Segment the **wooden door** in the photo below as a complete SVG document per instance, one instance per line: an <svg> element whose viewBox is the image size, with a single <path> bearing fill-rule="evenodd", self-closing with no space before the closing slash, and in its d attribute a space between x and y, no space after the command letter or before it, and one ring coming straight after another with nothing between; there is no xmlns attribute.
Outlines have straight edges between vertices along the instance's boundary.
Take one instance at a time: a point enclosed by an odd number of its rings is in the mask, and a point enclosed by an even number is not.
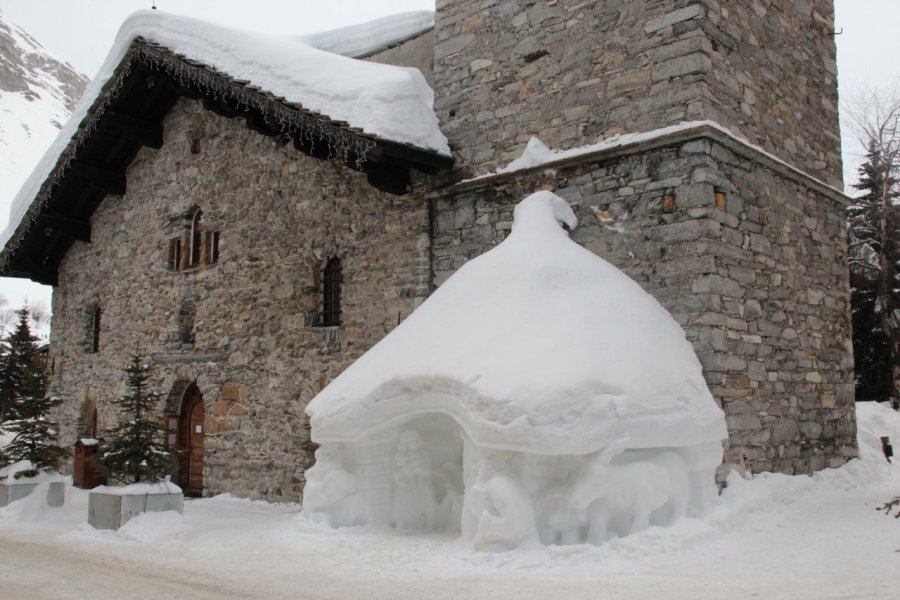
<svg viewBox="0 0 900 600"><path fill-rule="evenodd" d="M186 391L183 403L179 446L181 450L180 465L180 484L187 496L201 496L203 491L203 462L205 429L204 420L204 406L202 395L196 386L192 386Z"/></svg>

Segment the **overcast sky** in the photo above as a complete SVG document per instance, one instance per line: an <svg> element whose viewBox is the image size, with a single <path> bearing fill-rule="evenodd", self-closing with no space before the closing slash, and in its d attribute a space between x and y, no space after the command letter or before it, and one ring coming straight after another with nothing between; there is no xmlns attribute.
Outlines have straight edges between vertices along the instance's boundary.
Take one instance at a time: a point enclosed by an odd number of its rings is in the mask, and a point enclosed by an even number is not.
<svg viewBox="0 0 900 600"><path fill-rule="evenodd" d="M434 9L433 0L155 0L159 9L200 18L224 25L277 34L296 34L327 30L409 10ZM133 11L152 7L152 0L0 0L0 8L9 20L21 26L49 50L90 77L94 76L112 43L119 25ZM855 90L866 86L883 87L900 84L900 0L835 0L840 95L843 102L852 97ZM845 180L854 174L861 148L846 131L844 137ZM27 296L47 298L48 294L28 288ZM4 291L12 303L17 301L16 295Z"/></svg>

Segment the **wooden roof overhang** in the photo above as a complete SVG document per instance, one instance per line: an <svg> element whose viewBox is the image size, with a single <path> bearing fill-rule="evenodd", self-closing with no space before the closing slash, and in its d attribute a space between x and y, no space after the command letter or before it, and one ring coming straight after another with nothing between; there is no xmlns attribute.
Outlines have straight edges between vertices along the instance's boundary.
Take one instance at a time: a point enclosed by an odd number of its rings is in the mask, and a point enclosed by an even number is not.
<svg viewBox="0 0 900 600"><path fill-rule="evenodd" d="M451 167L453 159L408 145L379 138L272 95L246 81L240 81L140 37L135 40L68 143L0 255L0 276L29 278L41 284L58 285L57 266L74 241L91 242L90 218L107 195L124 195L127 188L126 170L142 147L161 148L163 143L163 120L181 96L202 100L205 108L228 118L244 118L249 128L272 138L278 144L292 143L297 150L318 159L339 160L352 169L366 173L369 184L388 193L402 195L409 190L410 168L429 174Z"/></svg>

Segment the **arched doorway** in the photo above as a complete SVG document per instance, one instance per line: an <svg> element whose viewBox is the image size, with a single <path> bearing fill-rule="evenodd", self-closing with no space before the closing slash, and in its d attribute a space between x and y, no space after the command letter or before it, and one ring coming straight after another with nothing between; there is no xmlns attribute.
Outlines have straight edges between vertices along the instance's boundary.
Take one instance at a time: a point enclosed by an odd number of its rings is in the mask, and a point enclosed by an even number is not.
<svg viewBox="0 0 900 600"><path fill-rule="evenodd" d="M180 459L179 482L186 495L201 497L203 490L203 464L205 427L204 422L204 406L202 393L196 384L191 384L185 391L182 402L181 409L178 447L181 451Z"/></svg>

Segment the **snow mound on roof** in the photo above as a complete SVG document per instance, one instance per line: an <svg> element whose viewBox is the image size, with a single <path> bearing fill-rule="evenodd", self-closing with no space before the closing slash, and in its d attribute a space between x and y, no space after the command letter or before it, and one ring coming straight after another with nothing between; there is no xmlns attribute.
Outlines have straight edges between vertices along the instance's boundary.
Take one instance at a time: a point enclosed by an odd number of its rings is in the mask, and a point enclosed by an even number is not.
<svg viewBox="0 0 900 600"><path fill-rule="evenodd" d="M266 91L337 121L344 121L370 134L389 140L408 144L450 156L446 139L440 131L433 109L434 94L417 69L359 61L330 53L291 39L221 27L195 19L146 10L137 12L126 20L120 30L112 51L102 70L103 75L116 66L131 42L139 37L158 43L188 58L219 70L238 80L247 80Z"/></svg>
<svg viewBox="0 0 900 600"><path fill-rule="evenodd" d="M248 81L262 90L334 121L343 121L377 138L412 146L446 156L451 156L447 140L440 130L433 108L434 93L418 69L366 62L326 52L295 40L222 27L191 18L173 15L156 10L143 10L135 13L123 23L110 52L67 123L17 195L10 210L10 221L0 240L4 246L11 237L40 188L52 171L60 156L119 65L134 40L140 38L157 43L184 57L226 74L234 79Z"/></svg>
<svg viewBox="0 0 900 600"><path fill-rule="evenodd" d="M723 415L709 392L696 357L681 328L655 300L618 269L570 240L562 224L573 230L577 218L564 200L549 192L537 192L517 205L512 233L502 244L465 265L399 326L324 389L308 406L315 441L352 441L418 413L441 412L452 415L476 445L544 454L585 454L605 448L612 440L623 440L626 448L686 447L722 441L727 435Z"/></svg>
<svg viewBox="0 0 900 600"><path fill-rule="evenodd" d="M315 48L341 55L356 58L368 56L415 37L433 28L434 24L434 11L423 10L407 12L384 17L368 22L324 32L304 35L291 38Z"/></svg>

